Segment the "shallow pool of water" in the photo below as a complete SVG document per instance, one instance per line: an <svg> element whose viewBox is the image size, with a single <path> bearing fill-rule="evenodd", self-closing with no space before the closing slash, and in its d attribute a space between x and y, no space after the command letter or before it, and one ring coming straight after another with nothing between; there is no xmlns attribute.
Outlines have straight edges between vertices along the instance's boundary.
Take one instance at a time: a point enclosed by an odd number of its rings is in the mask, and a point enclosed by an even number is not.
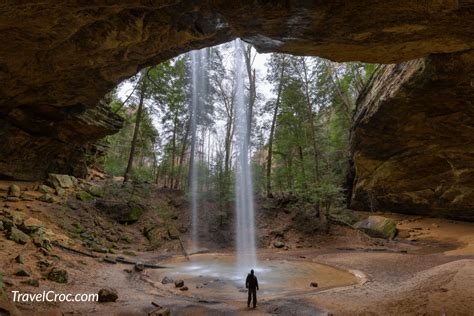
<svg viewBox="0 0 474 316"><path fill-rule="evenodd" d="M183 279L190 290L189 292L212 295L214 297L226 298L235 297L236 293L245 292L245 279L249 271L238 271L236 256L231 255L211 254L199 254L191 256L189 261L184 258L174 258L164 263L171 268L156 270L154 279L165 276L175 279ZM254 269L259 282L260 289L259 296L266 296L305 291L313 291L317 289L355 284L357 280L353 274L330 266L309 261L298 261L261 259ZM315 288L310 286L311 282L316 282L319 286Z"/></svg>

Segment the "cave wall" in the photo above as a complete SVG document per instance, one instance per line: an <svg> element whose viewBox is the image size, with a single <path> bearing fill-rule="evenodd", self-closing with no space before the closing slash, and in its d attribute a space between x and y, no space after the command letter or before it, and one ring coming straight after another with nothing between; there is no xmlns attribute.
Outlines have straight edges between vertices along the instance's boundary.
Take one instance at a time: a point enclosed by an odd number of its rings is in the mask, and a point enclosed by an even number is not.
<svg viewBox="0 0 474 316"><path fill-rule="evenodd" d="M470 201L472 150L472 87L467 84L467 70L472 68L472 58L459 53L474 48L474 5L472 1L449 0L347 1L170 1L121 0L113 1L26 1L4 1L0 6L0 176L27 180L44 178L48 172L72 173L81 176L85 171L84 154L94 141L119 129L123 122L98 101L122 80L135 74L141 68L152 65L190 50L218 44L239 37L252 44L261 52L270 51L319 56L338 61L356 60L379 63L397 63L436 54L429 58L385 67L360 102L352 141L354 167L357 172L354 184L352 207L361 209L376 206L382 209L424 212L448 210L449 214L469 212ZM446 60L450 66L444 71L442 65Z"/></svg>
<svg viewBox="0 0 474 316"><path fill-rule="evenodd" d="M380 69L358 99L354 123L351 133L351 152L355 176L352 193L351 208L363 210L377 210L441 216L474 221L474 50L453 54L440 54L395 65L387 65Z"/></svg>

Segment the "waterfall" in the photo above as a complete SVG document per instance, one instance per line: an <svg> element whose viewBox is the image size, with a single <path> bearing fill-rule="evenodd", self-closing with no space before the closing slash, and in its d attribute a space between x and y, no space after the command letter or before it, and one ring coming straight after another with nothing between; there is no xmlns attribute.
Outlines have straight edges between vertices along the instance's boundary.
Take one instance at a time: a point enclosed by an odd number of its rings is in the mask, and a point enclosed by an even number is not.
<svg viewBox="0 0 474 316"><path fill-rule="evenodd" d="M190 151L189 188L191 199L191 212L192 226L191 230L192 242L192 251L197 251L199 243L198 230L199 223L198 214L199 194L198 190L199 172L199 155L196 155L196 146L198 141L197 136L197 131L199 118L208 94L208 81L207 68L208 64L207 49L202 49L200 50L195 50L191 52L191 60L192 66L191 70L192 74L192 96L191 125L191 147Z"/></svg>
<svg viewBox="0 0 474 316"><path fill-rule="evenodd" d="M235 202L236 224L236 241L237 269L240 273L244 273L255 267L257 262L256 257L255 224L254 196L253 191L252 175L250 163L249 146L250 133L249 110L245 97L244 84L244 57L243 53L244 44L238 38L234 42L234 63L236 85L235 102L236 119L235 126L236 133L235 138L235 142L237 153L235 169Z"/></svg>

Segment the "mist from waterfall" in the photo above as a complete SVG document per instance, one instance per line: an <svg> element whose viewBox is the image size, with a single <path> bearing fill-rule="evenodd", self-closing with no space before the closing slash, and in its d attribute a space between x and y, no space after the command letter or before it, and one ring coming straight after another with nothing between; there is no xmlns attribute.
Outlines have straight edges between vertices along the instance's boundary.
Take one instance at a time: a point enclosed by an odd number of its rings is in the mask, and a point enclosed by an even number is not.
<svg viewBox="0 0 474 316"><path fill-rule="evenodd" d="M235 146L237 154L235 168L235 192L236 236L237 268L240 273L248 272L251 269L256 267L257 262L256 255L255 224L255 213L252 175L249 150L250 134L249 124L250 116L248 105L245 99L244 82L244 44L239 38L234 41L234 65L236 85L235 102L236 119L235 126Z"/></svg>
<svg viewBox="0 0 474 316"><path fill-rule="evenodd" d="M192 227L191 229L192 243L191 247L193 251L197 251L199 244L199 239L198 232L199 220L198 216L199 212L199 193L198 189L199 173L199 161L196 154L196 145L198 141L197 137L198 121L206 99L208 94L209 86L208 88L207 72L208 62L207 49L202 49L200 50L195 50L191 52L191 56L192 88L191 136L190 162L189 177L189 189L191 197L191 209Z"/></svg>

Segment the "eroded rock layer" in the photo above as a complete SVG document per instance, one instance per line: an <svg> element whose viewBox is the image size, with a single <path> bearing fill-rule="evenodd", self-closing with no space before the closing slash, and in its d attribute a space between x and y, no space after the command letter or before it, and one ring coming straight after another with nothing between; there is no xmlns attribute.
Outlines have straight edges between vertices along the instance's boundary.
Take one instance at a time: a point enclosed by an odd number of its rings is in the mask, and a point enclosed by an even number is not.
<svg viewBox="0 0 474 316"><path fill-rule="evenodd" d="M355 209L369 209L411 213L437 215L461 219L474 220L474 51L453 54L441 54L396 65L387 65L377 73L365 91L358 99L358 106L351 138L352 154L355 171L355 177L352 195L351 207Z"/></svg>
<svg viewBox="0 0 474 316"><path fill-rule="evenodd" d="M358 60L381 63L394 63L421 57L433 53L450 53L474 48L473 1L441 0L414 1L410 0L388 1L232 1L225 0L193 1L164 0L160 1L66 1L46 0L42 1L8 1L0 4L0 149L0 176L22 179L36 179L44 177L48 172L82 174L84 170L84 152L92 141L118 130L121 122L104 108L96 110L99 99L122 80L134 74L140 69L190 50L220 43L239 37L253 44L261 51L274 51L320 56L339 61ZM405 113L400 113L400 119L406 118Z"/></svg>

